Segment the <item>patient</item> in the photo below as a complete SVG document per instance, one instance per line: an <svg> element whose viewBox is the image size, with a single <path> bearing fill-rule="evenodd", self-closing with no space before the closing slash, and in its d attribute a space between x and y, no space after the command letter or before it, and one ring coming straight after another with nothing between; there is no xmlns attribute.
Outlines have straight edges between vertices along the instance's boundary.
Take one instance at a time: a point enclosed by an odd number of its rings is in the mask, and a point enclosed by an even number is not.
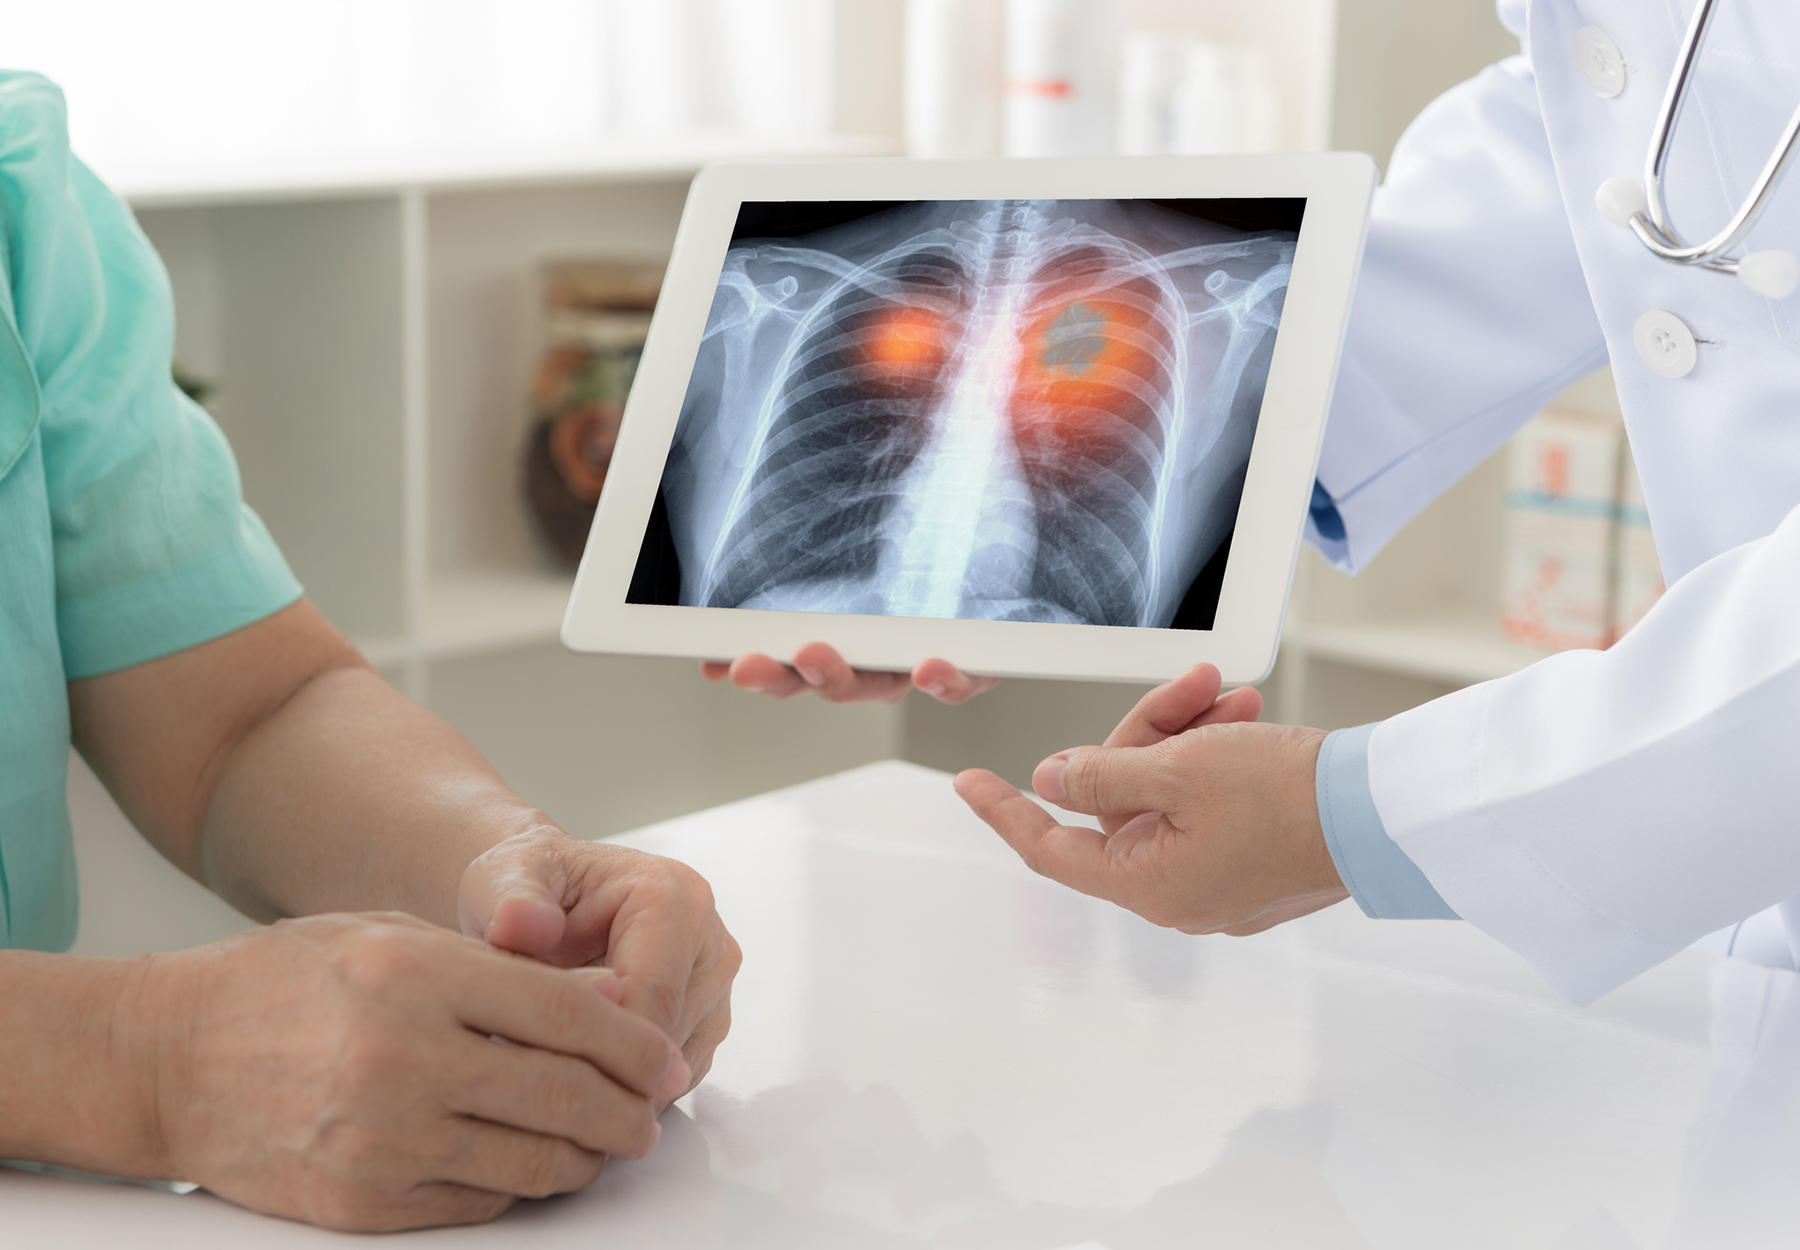
<svg viewBox="0 0 1800 1250"><path fill-rule="evenodd" d="M166 275L128 212L69 152L62 94L36 74L0 72L0 800L0 1157L126 1177L188 1180L254 1209L352 1230L486 1221L519 1200L587 1186L610 1156L639 1157L657 1145L657 1113L699 1081L726 1031L738 953L701 878L673 861L574 839L510 789L467 740L389 687L308 601L240 492L234 462L216 426L170 383L173 314ZM76 885L64 793L72 741L144 836L173 862L251 916L277 924L201 949L128 961L63 957L76 931Z"/></svg>

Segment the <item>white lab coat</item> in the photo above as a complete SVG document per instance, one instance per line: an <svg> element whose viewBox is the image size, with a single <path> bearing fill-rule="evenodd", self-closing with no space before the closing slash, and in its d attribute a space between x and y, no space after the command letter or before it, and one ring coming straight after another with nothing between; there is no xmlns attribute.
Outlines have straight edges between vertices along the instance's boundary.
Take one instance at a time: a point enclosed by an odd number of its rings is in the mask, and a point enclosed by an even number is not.
<svg viewBox="0 0 1800 1250"><path fill-rule="evenodd" d="M1614 174L1641 176L1649 136L1694 0L1502 0L1501 18L1524 39L1526 55L1497 65L1433 103L1406 133L1380 192L1319 475L1347 523L1338 562L1358 567L1441 490L1486 456L1565 385L1611 359L1670 593L1611 651L1563 653L1510 678L1475 686L1384 722L1369 742L1371 794L1388 831L1459 914L1523 955L1566 998L1587 1002L1718 928L1800 894L1800 337L1800 295L1769 302L1729 277L1665 264L1595 209L1595 188ZM1672 216L1689 238L1711 236L1740 201L1800 98L1800 5L1793 0L1722 0L1666 179ZM1651 309L1677 314L1702 342L1694 371L1675 381L1652 373L1633 345L1634 322ZM1591 24L1611 34L1627 64L1626 88L1610 100L1592 90L1576 65L1576 31ZM1748 247L1800 250L1800 169L1789 175Z"/></svg>

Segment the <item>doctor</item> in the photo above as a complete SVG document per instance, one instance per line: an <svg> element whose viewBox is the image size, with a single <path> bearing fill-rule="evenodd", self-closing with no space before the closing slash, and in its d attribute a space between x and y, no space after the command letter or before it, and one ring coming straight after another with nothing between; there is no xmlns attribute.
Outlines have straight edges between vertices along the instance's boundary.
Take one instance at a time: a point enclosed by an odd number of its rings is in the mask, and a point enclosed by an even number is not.
<svg viewBox="0 0 1800 1250"><path fill-rule="evenodd" d="M1800 535L1800 297L1777 297L1794 275L1779 251L1800 252L1800 186L1790 176L1732 258L1762 252L1747 280L1659 259L1626 222L1640 209L1647 152L1696 0L1501 0L1500 17L1524 49L1429 105L1401 140L1374 206L1366 257L1321 462L1308 539L1342 569L1361 569L1404 524L1573 381L1611 361L1670 591L1612 650L1561 653L1511 677L1466 689L1375 725L1334 733L1254 722L1254 693L1212 703L1217 675L1199 669L1149 695L1103 747L1066 750L1038 766L1033 783L1043 797L1101 818L1111 837L1058 825L996 776L972 771L958 777L958 790L1039 872L1188 932L1252 932L1352 895L1371 917L1463 917L1520 953L1567 999L1587 1003L1709 933L1745 921L1765 936L1763 958L1792 966L1800 941ZM1692 241L1712 237L1745 202L1800 101L1800 10L1786 0L1717 0L1663 176L1671 226ZM837 698L891 693L892 678L854 675L822 647L790 675L760 656L739 659L731 679L777 692L810 684ZM983 687L938 661L914 677L954 701Z"/></svg>

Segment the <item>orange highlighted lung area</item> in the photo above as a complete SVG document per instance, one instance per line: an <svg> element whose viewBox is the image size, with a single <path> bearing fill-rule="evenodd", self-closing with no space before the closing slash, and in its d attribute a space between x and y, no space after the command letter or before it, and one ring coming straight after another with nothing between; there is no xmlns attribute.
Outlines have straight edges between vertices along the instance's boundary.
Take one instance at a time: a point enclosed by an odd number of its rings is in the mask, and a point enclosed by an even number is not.
<svg viewBox="0 0 1800 1250"><path fill-rule="evenodd" d="M1090 444L1095 436L1108 437L1107 427L1122 421L1161 449L1161 423L1158 415L1167 405L1174 355L1171 328L1160 314L1161 296L1147 277L1108 284L1100 274L1078 273L1044 284L1026 313L1011 414L1016 436L1025 446L1045 439Z"/></svg>
<svg viewBox="0 0 1800 1250"><path fill-rule="evenodd" d="M866 361L878 374L901 376L935 372L945 361L949 332L945 317L928 309L908 306L889 306L869 314L858 330Z"/></svg>

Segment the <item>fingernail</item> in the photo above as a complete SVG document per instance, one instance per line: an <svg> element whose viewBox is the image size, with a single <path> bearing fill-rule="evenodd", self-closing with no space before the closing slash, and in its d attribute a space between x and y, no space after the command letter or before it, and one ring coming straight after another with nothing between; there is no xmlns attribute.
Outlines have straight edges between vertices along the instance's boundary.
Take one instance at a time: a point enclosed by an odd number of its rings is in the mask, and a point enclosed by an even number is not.
<svg viewBox="0 0 1800 1250"><path fill-rule="evenodd" d="M814 687L821 687L825 684L827 679L825 673L820 669L812 667L798 667L797 671L808 685Z"/></svg>
<svg viewBox="0 0 1800 1250"><path fill-rule="evenodd" d="M655 1096L671 1101L685 1093L691 1078L691 1069L678 1053L672 1060L668 1069L654 1091Z"/></svg>
<svg viewBox="0 0 1800 1250"><path fill-rule="evenodd" d="M590 984L603 996L615 1004L621 1001L623 994L623 984L617 972L610 967L598 966L589 966L570 970L573 974Z"/></svg>
<svg viewBox="0 0 1800 1250"><path fill-rule="evenodd" d="M941 681L934 681L926 684L923 688L926 693L934 697L941 697L948 692L946 684Z"/></svg>
<svg viewBox="0 0 1800 1250"><path fill-rule="evenodd" d="M1034 772L1033 781L1034 788L1039 796L1050 802L1056 803L1064 801L1067 796L1063 783L1063 779L1068 760L1060 757L1053 757L1042 762Z"/></svg>

